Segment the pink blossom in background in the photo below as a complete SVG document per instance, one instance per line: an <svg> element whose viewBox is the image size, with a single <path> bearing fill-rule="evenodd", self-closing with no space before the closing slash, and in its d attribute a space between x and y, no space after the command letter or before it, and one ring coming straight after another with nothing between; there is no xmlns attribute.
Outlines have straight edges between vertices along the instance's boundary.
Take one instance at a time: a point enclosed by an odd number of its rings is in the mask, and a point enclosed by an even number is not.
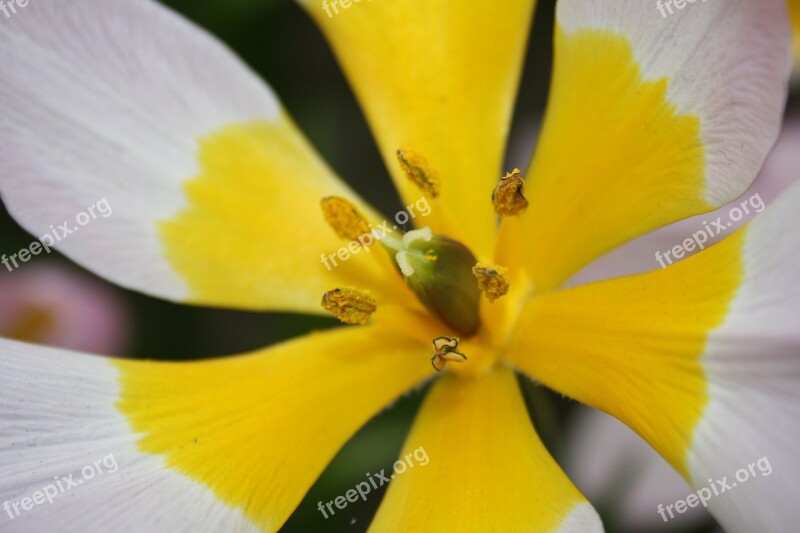
<svg viewBox="0 0 800 533"><path fill-rule="evenodd" d="M129 336L129 313L124 301L111 289L91 277L55 263L29 263L11 273L0 271L0 337L4 337L69 349L109 355L124 354Z"/></svg>

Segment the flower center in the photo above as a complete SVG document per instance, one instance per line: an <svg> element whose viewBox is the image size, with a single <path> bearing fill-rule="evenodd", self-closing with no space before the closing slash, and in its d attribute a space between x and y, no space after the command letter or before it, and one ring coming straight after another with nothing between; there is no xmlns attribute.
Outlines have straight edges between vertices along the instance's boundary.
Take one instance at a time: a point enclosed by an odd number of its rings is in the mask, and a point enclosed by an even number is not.
<svg viewBox="0 0 800 533"><path fill-rule="evenodd" d="M393 253L396 265L404 280L424 306L457 334L468 336L473 335L480 326L479 308L481 291L472 270L477 261L471 251L459 242L442 236L434 235L429 227L408 232L399 239L390 234L384 235L379 239L382 245Z"/></svg>
<svg viewBox="0 0 800 533"><path fill-rule="evenodd" d="M403 233L393 227L371 225L351 202L341 197L323 198L321 206L324 218L339 237L367 247L379 243L388 254L395 269L423 306L443 324L442 335L432 340L434 352L431 362L436 371L443 371L448 363L464 363L474 351L475 357L463 370L467 373L475 373L488 369L497 357L490 341L491 334L481 334L481 294L485 293L490 303L509 292L507 269L501 266L479 262L473 253L461 242L435 233L428 227ZM322 299L322 306L346 324L366 324L377 309L377 302L364 290L346 287L339 287L327 292ZM440 194L441 182L438 175L422 156L411 150L397 150L398 162L409 180L433 198ZM528 207L523 192L524 184L520 171L516 170L502 178L491 198L496 212L506 217L520 214Z"/></svg>

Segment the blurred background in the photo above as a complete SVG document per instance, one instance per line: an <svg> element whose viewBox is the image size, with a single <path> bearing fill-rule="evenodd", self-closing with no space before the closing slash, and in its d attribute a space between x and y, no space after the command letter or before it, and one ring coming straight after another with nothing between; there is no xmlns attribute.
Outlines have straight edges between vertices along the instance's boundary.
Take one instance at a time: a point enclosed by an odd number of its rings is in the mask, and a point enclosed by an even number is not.
<svg viewBox="0 0 800 533"><path fill-rule="evenodd" d="M195 359L249 351L308 332L338 326L334 319L276 314L260 314L189 307L160 301L112 286L55 254L38 256L12 274L0 267L0 336L101 354L154 359ZM170 6L223 40L271 85L299 125L334 169L369 201L385 213L394 213L401 207L358 105L322 36L307 17L291 0L229 0L225 2L198 2L194 0L164 0ZM659 503L669 504L690 494L690 488L656 455L623 425L541 388L526 378L519 377L531 416L545 444L600 512L609 532L677 531L702 532L719 530L714 521L701 508L665 524L655 510ZM411 392L375 418L344 447L284 528L282 532L332 531L365 532L383 494L374 492L366 502L353 503L326 520L316 508L317 500L329 501L363 480L365 473L391 467L426 390ZM548 91L555 0L540 0L534 25L508 151L506 169L526 167L533 150ZM780 154L754 186L771 198L789 182L800 176L800 140L797 111L800 107L795 93ZM577 278L583 280L657 268L651 251L666 248L651 241L631 245L591 266ZM17 225L0 204L0 252L11 253L29 245L32 238ZM665 229L651 239L674 242L687 231L678 227Z"/></svg>

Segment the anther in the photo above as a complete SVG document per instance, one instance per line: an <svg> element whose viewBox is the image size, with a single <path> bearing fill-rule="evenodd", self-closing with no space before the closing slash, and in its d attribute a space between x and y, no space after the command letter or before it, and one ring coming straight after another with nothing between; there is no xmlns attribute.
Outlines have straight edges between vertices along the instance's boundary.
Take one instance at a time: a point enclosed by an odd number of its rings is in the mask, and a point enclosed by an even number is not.
<svg viewBox="0 0 800 533"><path fill-rule="evenodd" d="M345 324L357 324L362 325L366 323L370 317L377 309L377 303L374 298L367 293L350 288L338 288L325 293L322 299L322 307L330 312Z"/></svg>
<svg viewBox="0 0 800 533"><path fill-rule="evenodd" d="M397 150L397 157L401 167L407 178L423 191L435 198L440 194L440 181L438 175L430 166L425 158L412 150Z"/></svg>
<svg viewBox="0 0 800 533"><path fill-rule="evenodd" d="M477 280L479 288L486 296L490 302L492 302L508 293L510 286L507 277L507 268L496 265L490 265L482 263L477 263L472 269L473 274Z"/></svg>
<svg viewBox="0 0 800 533"><path fill-rule="evenodd" d="M528 201L524 195L524 182L519 169L515 169L511 172L506 174L500 181L494 190L492 196L492 200L496 214L497 213L504 216L515 216L524 212L528 206Z"/></svg>
<svg viewBox="0 0 800 533"><path fill-rule="evenodd" d="M363 235L370 232L369 225L367 221L354 205L349 201L341 197L335 196L331 196L321 199L321 205L324 218L334 231L339 238L350 240L356 240Z"/></svg>

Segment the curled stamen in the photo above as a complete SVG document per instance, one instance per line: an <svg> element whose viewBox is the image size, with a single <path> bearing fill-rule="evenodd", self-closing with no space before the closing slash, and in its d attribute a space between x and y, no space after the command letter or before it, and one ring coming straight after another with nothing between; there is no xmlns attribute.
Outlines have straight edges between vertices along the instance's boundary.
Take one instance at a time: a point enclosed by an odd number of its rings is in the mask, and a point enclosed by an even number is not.
<svg viewBox="0 0 800 533"><path fill-rule="evenodd" d="M490 265L482 263L477 263L472 270L473 274L476 278L480 289L487 297L490 303L508 293L510 286L507 277L507 268L496 265Z"/></svg>
<svg viewBox="0 0 800 533"><path fill-rule="evenodd" d="M321 204L323 215L326 221L334 231L339 238L350 240L356 240L364 234L369 233L370 229L368 222L353 204L349 201L341 197L335 196L332 196L321 199Z"/></svg>
<svg viewBox="0 0 800 533"><path fill-rule="evenodd" d="M515 169L511 172L506 174L500 181L494 190L492 196L492 200L496 214L497 213L504 216L515 216L524 212L528 206L528 202L524 195L524 182L519 169Z"/></svg>
<svg viewBox="0 0 800 533"><path fill-rule="evenodd" d="M322 299L322 307L341 320L344 324L355 324L362 325L366 323L370 317L377 309L377 303L374 298L367 293L349 288L337 288L325 293Z"/></svg>
<svg viewBox="0 0 800 533"><path fill-rule="evenodd" d="M430 194L434 199L440 194L440 181L438 175L430 166L425 158L412 150L397 150L397 157L401 167L409 180L426 193Z"/></svg>
<svg viewBox="0 0 800 533"><path fill-rule="evenodd" d="M464 354L454 351L458 348L459 340L457 337L450 337L442 336L433 340L433 344L436 351L431 360L434 369L438 372L444 370L448 362L463 362L468 359Z"/></svg>

